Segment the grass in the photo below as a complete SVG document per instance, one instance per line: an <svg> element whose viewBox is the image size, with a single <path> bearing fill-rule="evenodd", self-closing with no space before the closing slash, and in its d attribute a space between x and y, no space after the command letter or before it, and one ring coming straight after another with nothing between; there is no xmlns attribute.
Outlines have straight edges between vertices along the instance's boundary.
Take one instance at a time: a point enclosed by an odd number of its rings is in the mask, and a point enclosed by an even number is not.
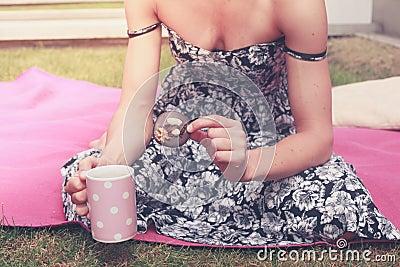
<svg viewBox="0 0 400 267"><path fill-rule="evenodd" d="M333 85L338 85L373 79L379 79L394 76L400 76L400 49L390 45L379 43L359 37L344 38L338 37L340 38L330 38L328 43L330 72Z"/></svg>
<svg viewBox="0 0 400 267"><path fill-rule="evenodd" d="M36 66L56 75L75 79L84 80L106 86L120 87L126 50L124 46L118 45L107 47L99 47L95 49L86 47L75 48L71 47L60 48L26 47L15 49L8 49L0 50L0 57L2 60L0 67L0 81L9 81L13 80L22 72L33 66ZM171 66L174 62L170 55L168 46L162 46L162 52L161 69Z"/></svg>
<svg viewBox="0 0 400 267"><path fill-rule="evenodd" d="M50 48L39 42L33 47L25 47L1 49L0 54L2 61L0 65L0 81L10 81L14 79L22 72L33 66L36 66L54 74L69 78L85 80L107 86L120 87L125 51L125 45L120 44L95 47L91 46L72 46L60 48ZM348 37L344 38L330 38L328 43L330 72L333 86L371 79L376 79L394 76L400 76L400 49L392 46L378 43L358 37ZM168 46L164 45L162 49L161 69L171 66L174 62L170 55Z"/></svg>
<svg viewBox="0 0 400 267"><path fill-rule="evenodd" d="M142 266L213 266L217 267L258 266L396 266L400 260L399 247L393 244L373 245L362 244L350 246L348 250L343 250L341 255L339 251L331 250L333 256L329 258L327 253L329 249L325 246L317 246L299 249L278 249L263 251L259 254L259 249L233 249L211 248L195 248L165 245L134 241L129 241L117 244L103 244L92 240L90 234L78 226L71 226L67 227L45 228L37 229L13 227L15 228L0 227L0 266ZM367 257L372 261L386 257L387 261L382 263L375 262L370 265L362 258L361 253L369 249L372 253ZM302 253L307 256L306 251L315 251L315 262L306 257L301 258ZM359 251L359 260L350 254L346 259L345 252L350 251ZM285 262L278 260L278 250L282 258L289 259ZM321 260L317 259L322 255L326 256ZM299 261L294 261L299 254ZM260 259L257 255L266 256Z"/></svg>
<svg viewBox="0 0 400 267"><path fill-rule="evenodd" d="M71 225L62 227L44 228L0 227L0 266L164 266L318 266L400 266L400 244L363 244L350 247L360 252L371 250L370 260L378 256L394 256L397 261L369 262L353 260L331 260L327 257L322 261L279 261L276 252L271 259L260 261L257 257L258 249L227 249L179 247L134 241L129 241L118 244L104 244L93 241L89 233L78 226ZM0 81L12 81L22 72L34 66L39 67L53 74L69 78L85 80L105 86L120 87L125 50L125 45L93 46L75 46L73 42L71 47L49 48L43 44L27 47L4 48L0 50ZM400 49L355 37L331 38L329 42L329 56L331 77L334 85L344 84L352 82L400 75ZM313 249L319 255L328 248L322 245L308 248L281 250L288 255L300 254L308 249ZM163 45L161 69L173 64L168 47Z"/></svg>
<svg viewBox="0 0 400 267"><path fill-rule="evenodd" d="M111 8L123 8L123 1L119 2L111 2L89 3L84 3L62 4L49 4L27 5L20 5L4 6L0 6L0 11L17 11L36 10L48 10L71 9L88 9Z"/></svg>

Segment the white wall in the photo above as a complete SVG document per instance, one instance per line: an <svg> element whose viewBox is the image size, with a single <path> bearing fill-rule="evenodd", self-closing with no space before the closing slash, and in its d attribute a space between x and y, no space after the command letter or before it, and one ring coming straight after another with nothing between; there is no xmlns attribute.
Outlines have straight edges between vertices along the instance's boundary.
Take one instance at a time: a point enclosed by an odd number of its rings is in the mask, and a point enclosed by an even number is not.
<svg viewBox="0 0 400 267"><path fill-rule="evenodd" d="M400 8L400 0L374 0L373 21L382 25L382 29L384 33L393 36L400 37L400 14L399 16Z"/></svg>
<svg viewBox="0 0 400 267"><path fill-rule="evenodd" d="M327 9L328 19L328 23L332 25L337 24L370 24L372 21L372 14L373 0L325 0Z"/></svg>

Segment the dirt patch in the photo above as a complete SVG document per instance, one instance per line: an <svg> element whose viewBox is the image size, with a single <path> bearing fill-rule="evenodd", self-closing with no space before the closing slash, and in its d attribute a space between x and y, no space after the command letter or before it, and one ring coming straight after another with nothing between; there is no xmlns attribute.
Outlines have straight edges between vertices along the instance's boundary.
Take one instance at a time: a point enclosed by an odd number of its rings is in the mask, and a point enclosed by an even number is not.
<svg viewBox="0 0 400 267"><path fill-rule="evenodd" d="M338 69L356 76L359 80L384 78L394 76L400 76L400 48L360 37L335 37L328 40L329 58L329 64Z"/></svg>

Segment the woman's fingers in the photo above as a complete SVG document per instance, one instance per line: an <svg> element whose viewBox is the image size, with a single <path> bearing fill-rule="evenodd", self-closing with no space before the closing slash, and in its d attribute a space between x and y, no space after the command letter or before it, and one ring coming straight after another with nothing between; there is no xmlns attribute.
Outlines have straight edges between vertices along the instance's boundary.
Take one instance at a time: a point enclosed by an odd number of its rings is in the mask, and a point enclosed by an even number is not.
<svg viewBox="0 0 400 267"><path fill-rule="evenodd" d="M216 138L212 139L211 137L211 142L214 147L215 147L217 151L232 151L233 149L231 139L225 138Z"/></svg>
<svg viewBox="0 0 400 267"><path fill-rule="evenodd" d="M86 204L87 198L87 190L85 189L80 191L79 191L75 193L71 194L71 199L74 204Z"/></svg>
<svg viewBox="0 0 400 267"><path fill-rule="evenodd" d="M217 115L211 115L213 116L208 116L197 119L188 125L187 129L190 134L191 132L190 138L198 142L199 142L205 138L212 138L210 139L223 138L230 139L234 138L237 132L241 131L243 132L242 126L240 122L222 117Z"/></svg>
<svg viewBox="0 0 400 267"><path fill-rule="evenodd" d="M91 157L88 157L79 162L79 168L78 166L79 172L79 176L81 180L86 181L86 171L98 166L101 165L101 159L99 158L94 157L90 156Z"/></svg>
<svg viewBox="0 0 400 267"><path fill-rule="evenodd" d="M217 150L211 139L207 138L205 138L200 141L200 143L201 145L206 148L206 150L209 155L211 159L211 161L214 161L215 155L215 154Z"/></svg>
<svg viewBox="0 0 400 267"><path fill-rule="evenodd" d="M86 188L86 183L80 179L79 174L79 172L77 172L70 178L64 189L70 195L76 192L78 192Z"/></svg>
<svg viewBox="0 0 400 267"><path fill-rule="evenodd" d="M85 215L89 212L86 203L87 199L86 180L86 171L101 165L105 165L105 160L101 160L100 158L88 157L80 161L78 169L79 169L69 180L64 188L65 192L71 195L71 199L72 203L76 204L77 206L76 210L79 215Z"/></svg>
<svg viewBox="0 0 400 267"><path fill-rule="evenodd" d="M79 168L78 166L79 171L85 171L89 170L95 166L96 165L95 161L99 159L96 158L91 156L85 158L79 162Z"/></svg>
<svg viewBox="0 0 400 267"><path fill-rule="evenodd" d="M207 116L199 118L195 120L187 126L187 131L190 133L206 128L230 128L235 125L237 121L230 119L217 115L209 115L211 116Z"/></svg>
<svg viewBox="0 0 400 267"><path fill-rule="evenodd" d="M85 204L79 204L77 205L76 206L76 213L81 216L85 216L88 215L89 211L88 206Z"/></svg>
<svg viewBox="0 0 400 267"><path fill-rule="evenodd" d="M245 156L245 151L239 150L233 150L231 142L229 139L217 138L219 139L214 139L204 138L200 143L205 147L207 152L213 160L221 163L225 163L240 164Z"/></svg>
<svg viewBox="0 0 400 267"><path fill-rule="evenodd" d="M187 129L191 134L191 139L201 143L207 148L210 146L217 151L230 151L234 152L238 151L240 157L243 151L247 149L246 144L246 135L240 122L240 121L230 119L217 115L211 115L197 119L190 124ZM226 154L222 154L219 158L225 161L228 160ZM204 128L208 130L203 131ZM210 139L206 141L202 140Z"/></svg>
<svg viewBox="0 0 400 267"><path fill-rule="evenodd" d="M198 130L190 134L190 139L194 140L195 141L200 143L202 140L208 138L207 133L207 132L200 130Z"/></svg>
<svg viewBox="0 0 400 267"><path fill-rule="evenodd" d="M100 159L92 157L88 157L80 161L79 165L78 170L70 179L67 183L64 189L68 194L72 195L72 194L80 191L85 189L86 187L86 176L85 171L86 171L98 165Z"/></svg>
<svg viewBox="0 0 400 267"><path fill-rule="evenodd" d="M230 138L232 137L232 133L229 132L234 128L210 128L207 130L207 134L209 138Z"/></svg>

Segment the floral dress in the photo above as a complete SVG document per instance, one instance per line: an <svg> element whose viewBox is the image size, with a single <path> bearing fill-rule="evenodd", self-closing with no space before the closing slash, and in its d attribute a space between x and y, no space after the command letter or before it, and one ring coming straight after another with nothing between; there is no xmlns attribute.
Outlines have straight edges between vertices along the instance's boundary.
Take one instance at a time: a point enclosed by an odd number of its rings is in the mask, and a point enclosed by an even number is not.
<svg viewBox="0 0 400 267"><path fill-rule="evenodd" d="M355 232L360 238L390 240L400 239L400 232L389 220L384 217L372 201L370 194L356 174L354 167L335 154L325 164L307 169L295 175L277 181L236 183L226 181L218 168L213 164L202 146L191 140L183 146L176 149L164 148L152 139L143 154L133 165L137 187L137 202L138 232L145 233L149 223L154 223L158 233L178 239L205 244L251 246L303 244L321 241L331 242L347 231ZM252 99L252 108L257 107L255 112L239 99L238 94L221 86L212 86L206 82L189 81L181 85L174 86L173 68L164 79L160 87L170 89L160 91L154 110L155 117L164 111L174 109L195 117L212 114L217 114L241 120L247 135L248 149L268 145L296 132L289 102L285 53L303 60L321 60L323 55L310 55L298 53L287 48L283 39L228 51L203 49L185 41L174 31L167 27L172 54L179 64L190 62L218 63L241 72L257 86L263 97L248 94L247 99ZM77 153L62 168L65 184L77 170L80 160L88 156L98 156L101 152L98 148ZM271 118L275 127L273 135L259 134L261 126L257 122L256 113L262 108L262 101L267 102L271 112ZM76 215L70 196L63 191L64 212L68 221L80 221L90 228L89 219Z"/></svg>

